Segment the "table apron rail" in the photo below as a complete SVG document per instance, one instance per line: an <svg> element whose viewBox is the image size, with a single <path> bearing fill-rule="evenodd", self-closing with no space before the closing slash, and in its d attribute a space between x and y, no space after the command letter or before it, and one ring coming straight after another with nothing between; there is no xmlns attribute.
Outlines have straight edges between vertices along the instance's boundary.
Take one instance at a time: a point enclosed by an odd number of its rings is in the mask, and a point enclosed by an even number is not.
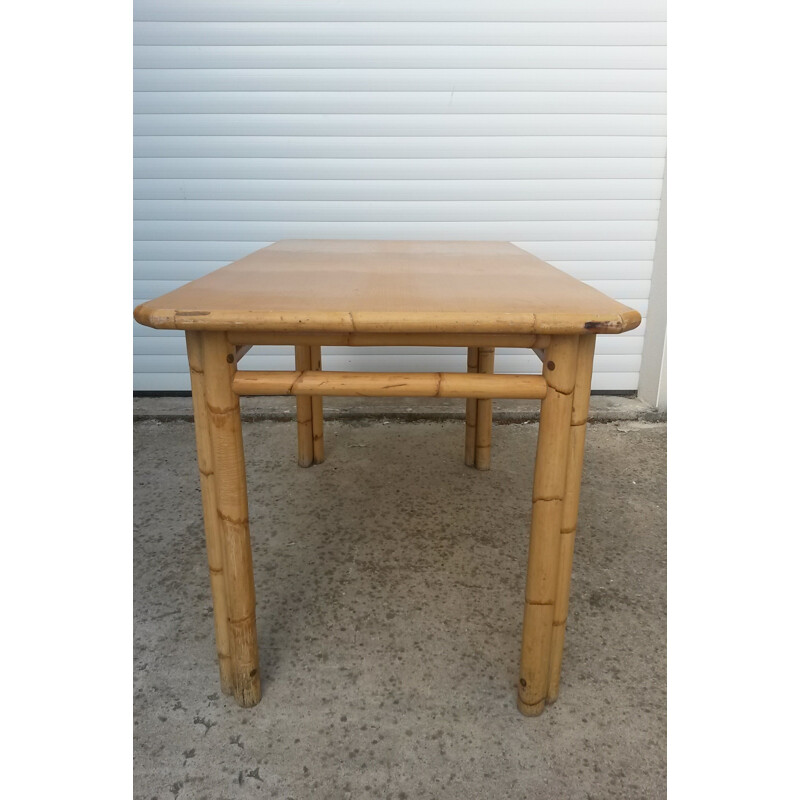
<svg viewBox="0 0 800 800"><path fill-rule="evenodd" d="M256 345L310 345L363 347L378 346L477 347L546 348L550 339L550 335L516 334L422 333L355 333L329 334L309 333L305 334L289 333L284 334L240 331L231 331L227 334L229 342L235 346Z"/></svg>
<svg viewBox="0 0 800 800"><path fill-rule="evenodd" d="M447 373L399 373L309 371L237 371L233 378L232 389L235 394L243 396L309 396L410 397L439 397L491 399L501 398L514 399L543 399L548 391L544 376L519 374Z"/></svg>

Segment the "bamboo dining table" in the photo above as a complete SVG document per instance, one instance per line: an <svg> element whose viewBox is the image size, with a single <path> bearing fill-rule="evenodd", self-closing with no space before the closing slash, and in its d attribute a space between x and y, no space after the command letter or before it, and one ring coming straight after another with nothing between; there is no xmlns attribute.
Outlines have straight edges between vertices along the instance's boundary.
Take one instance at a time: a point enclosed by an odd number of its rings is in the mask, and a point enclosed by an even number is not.
<svg viewBox="0 0 800 800"><path fill-rule="evenodd" d="M535 716L558 697L596 334L618 334L640 325L640 314L508 242L290 240L275 243L134 309L135 320L152 328L184 330L190 369L198 459L221 688L243 707L255 706L261 699L253 572L239 397L245 395L296 396L299 464L304 467L324 461L322 402L323 396L466 397L465 463L480 469L489 468L493 398L541 399L541 411L533 481L532 515L523 616L517 706L524 715ZM413 346L467 347L464 373L325 372L321 362L321 346ZM294 345L295 371L247 371L236 365L252 345ZM494 373L495 347L535 350L543 366L541 375Z"/></svg>

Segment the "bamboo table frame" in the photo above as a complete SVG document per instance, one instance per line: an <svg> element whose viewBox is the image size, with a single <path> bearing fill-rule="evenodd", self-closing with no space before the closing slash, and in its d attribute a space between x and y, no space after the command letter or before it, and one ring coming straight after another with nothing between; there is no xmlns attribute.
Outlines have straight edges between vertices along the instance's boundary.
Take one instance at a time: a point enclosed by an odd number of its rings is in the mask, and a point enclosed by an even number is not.
<svg viewBox="0 0 800 800"><path fill-rule="evenodd" d="M135 320L150 327L185 330L190 373L221 689L246 708L261 700L253 574L239 400L242 395L289 395L297 397L298 463L304 467L323 462L322 396L466 397L465 464L487 470L490 462L492 398L528 398L542 401L533 484L533 501L517 703L522 714L536 716L558 696L596 333L621 333L639 325L641 315L506 242L466 242L283 241L275 244L135 309ZM325 345L467 347L466 373L370 373L322 371L321 347ZM252 345L295 345L294 372L242 371L236 364ZM494 375L495 347L533 348L543 363L542 375Z"/></svg>

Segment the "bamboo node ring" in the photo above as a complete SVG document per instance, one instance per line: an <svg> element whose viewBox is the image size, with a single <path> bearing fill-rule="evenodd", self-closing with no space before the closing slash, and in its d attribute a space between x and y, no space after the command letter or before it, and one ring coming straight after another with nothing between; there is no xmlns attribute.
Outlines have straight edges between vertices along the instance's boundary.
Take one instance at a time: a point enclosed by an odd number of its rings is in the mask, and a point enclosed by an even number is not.
<svg viewBox="0 0 800 800"><path fill-rule="evenodd" d="M249 524L249 518L239 519L226 515L220 510L218 508L217 514L221 519L231 524L238 525L245 525Z"/></svg>
<svg viewBox="0 0 800 800"><path fill-rule="evenodd" d="M234 625L240 624L246 622L250 620L254 617L254 613L250 613L245 616L239 619L235 619L229 618L229 624Z"/></svg>
<svg viewBox="0 0 800 800"><path fill-rule="evenodd" d="M572 389L568 391L564 391L560 389L548 382L547 383L547 388L551 389L561 395L568 396L572 396L575 390Z"/></svg>
<svg viewBox="0 0 800 800"><path fill-rule="evenodd" d="M289 389L289 394L291 395L298 381L303 377L304 371L300 371L298 375L292 383ZM300 420L297 421L300 422ZM306 422L308 421L303 421Z"/></svg>
<svg viewBox="0 0 800 800"><path fill-rule="evenodd" d="M207 408L209 412L213 415L218 416L224 416L232 413L236 411L236 407L222 408L216 408L211 405L207 403Z"/></svg>
<svg viewBox="0 0 800 800"><path fill-rule="evenodd" d="M534 707L539 705L545 701L545 697L538 700L530 702L527 702L520 697L518 697L518 702L522 705L529 707Z"/></svg>

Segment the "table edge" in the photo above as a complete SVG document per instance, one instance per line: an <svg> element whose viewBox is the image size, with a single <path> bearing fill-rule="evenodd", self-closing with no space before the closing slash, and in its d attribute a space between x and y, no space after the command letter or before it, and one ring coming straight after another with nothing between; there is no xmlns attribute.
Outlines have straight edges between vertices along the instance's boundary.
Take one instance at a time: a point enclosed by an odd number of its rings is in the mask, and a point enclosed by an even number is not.
<svg viewBox="0 0 800 800"><path fill-rule="evenodd" d="M309 314L303 311L206 311L202 310L188 311L157 307L151 300L134 308L134 319L142 325L156 329L221 331L238 330L271 333L468 333L562 334L621 333L634 329L641 323L642 317L638 311L629 308L619 313L588 320L585 314L563 313L534 314L530 313L412 312L392 312L346 311Z"/></svg>

